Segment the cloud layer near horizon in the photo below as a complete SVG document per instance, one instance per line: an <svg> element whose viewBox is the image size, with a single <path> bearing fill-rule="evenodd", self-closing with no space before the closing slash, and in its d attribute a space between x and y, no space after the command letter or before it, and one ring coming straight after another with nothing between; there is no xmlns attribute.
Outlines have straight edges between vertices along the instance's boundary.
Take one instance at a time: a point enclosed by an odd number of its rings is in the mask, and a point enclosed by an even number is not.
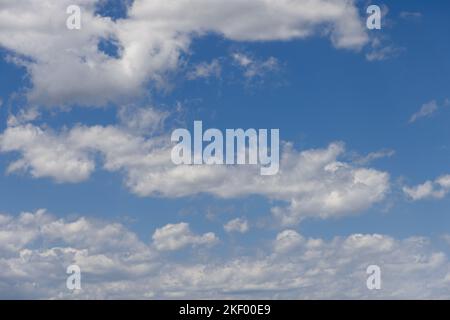
<svg viewBox="0 0 450 320"><path fill-rule="evenodd" d="M186 248L178 244L182 241L192 245L195 237L197 246L207 244L197 240L206 237L193 234L185 224L169 225L154 233L154 243L145 243L123 225L81 217L73 220L55 218L43 209L33 213L23 213L17 216L0 214L0 298L139 298L240 298L244 293L247 298L331 299L342 298L449 298L450 264L446 254L434 248L429 239L416 237L400 240L384 235L368 235L356 234L345 237L337 237L329 241L304 237L293 230L282 231L271 241L260 247L257 255L241 255L217 258L212 248L198 256L195 250L191 253L193 258L179 261L171 256L159 253L161 231L175 228L177 232L165 232L164 241L168 243L178 243L176 247L170 246L172 250ZM73 292L66 289L66 267L76 263L82 271L82 291ZM366 288L366 267L374 263L382 268L382 290L374 292Z"/></svg>

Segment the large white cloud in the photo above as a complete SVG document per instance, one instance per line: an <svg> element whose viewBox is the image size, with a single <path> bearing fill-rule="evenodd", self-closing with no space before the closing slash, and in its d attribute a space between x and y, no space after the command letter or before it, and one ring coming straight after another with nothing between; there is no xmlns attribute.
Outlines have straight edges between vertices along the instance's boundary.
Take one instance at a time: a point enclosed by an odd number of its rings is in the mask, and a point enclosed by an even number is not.
<svg viewBox="0 0 450 320"><path fill-rule="evenodd" d="M274 176L260 176L257 166L175 166L171 160L171 146L167 144L168 137L158 136L148 138L132 133L127 129L117 126L79 126L57 133L30 124L7 127L0 137L0 152L16 152L20 154L19 159L10 164L8 171L28 171L35 177L50 177L59 182L77 182L87 179L96 167L96 156L100 153L104 170L125 172L125 183L132 192L140 196L160 196L170 198L184 197L204 193L227 199L257 195L283 202L273 208L273 214L278 217L283 224L295 224L307 217L326 218L359 213L384 199L389 190L389 174L338 160L346 152L343 143L333 143L324 149L297 151L289 144L285 145L281 153L280 172Z"/></svg>
<svg viewBox="0 0 450 320"><path fill-rule="evenodd" d="M23 213L17 216L0 214L0 298L139 298L243 298L288 298L293 299L324 298L450 298L450 265L447 254L434 248L429 239L416 237L400 240L384 235L352 235L326 240L303 237L294 230L281 231L271 244L259 246L259 253L252 255L234 255L217 259L213 253L203 252L198 256L193 252L193 258L180 261L169 255L160 256L153 248L153 244L144 243L131 231L121 224L96 221L82 217L74 220L58 219L42 210L32 213ZM82 271L82 290L74 293L66 288L66 267L76 263ZM381 267L382 289L378 291L369 291L366 286L366 267L375 264Z"/></svg>
<svg viewBox="0 0 450 320"><path fill-rule="evenodd" d="M140 94L145 84L151 82L157 86L164 85L166 73L177 70L181 55L188 52L192 39L210 33L216 33L234 41L256 41L287 40L317 35L328 35L337 48L359 49L369 40L353 0L232 0L228 1L190 0L135 0L129 9L126 18L115 20L95 14L97 0L19 0L0 2L0 45L11 52L12 60L26 67L33 87L28 96L32 103L54 105L80 104L85 105L103 105L109 101L120 102ZM82 9L82 30L67 30L66 25L66 8L70 5L80 5ZM118 57L107 55L98 48L99 41L114 41L118 48Z"/></svg>

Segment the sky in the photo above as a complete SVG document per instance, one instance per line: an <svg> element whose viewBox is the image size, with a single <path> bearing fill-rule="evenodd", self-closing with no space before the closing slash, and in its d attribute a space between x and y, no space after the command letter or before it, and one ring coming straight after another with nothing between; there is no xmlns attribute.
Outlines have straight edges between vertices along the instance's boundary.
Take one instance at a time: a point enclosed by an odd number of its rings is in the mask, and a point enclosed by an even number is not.
<svg viewBox="0 0 450 320"><path fill-rule="evenodd" d="M264 298L273 299L450 299L450 146L448 142L450 109L450 53L448 3L435 1L285 0L217 1L199 0L0 0L0 299L130 299ZM178 128L193 129L194 120L202 120L204 128L280 129L280 171L275 176L261 176L255 166L175 166L171 160L171 132ZM75 264L82 270L82 290L66 289L67 266ZM366 268L372 264L381 268L382 289L368 290ZM367 29L368 5L378 5L382 10L381 30ZM67 29L67 6L81 7L81 29Z"/></svg>

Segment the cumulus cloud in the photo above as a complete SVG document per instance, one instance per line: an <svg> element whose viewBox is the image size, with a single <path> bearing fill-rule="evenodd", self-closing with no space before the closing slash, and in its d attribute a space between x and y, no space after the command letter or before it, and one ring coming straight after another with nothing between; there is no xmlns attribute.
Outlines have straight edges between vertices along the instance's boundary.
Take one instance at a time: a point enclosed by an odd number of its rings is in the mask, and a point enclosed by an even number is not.
<svg viewBox="0 0 450 320"><path fill-rule="evenodd" d="M297 232L294 230L286 230L284 231L279 233L276 238L274 245L274 251L278 253L284 253L296 248L297 248L305 241L303 237Z"/></svg>
<svg viewBox="0 0 450 320"><path fill-rule="evenodd" d="M140 196L152 196L172 198L186 197L203 193L226 199L238 198L253 195L260 195L278 202L271 212L284 224L295 224L308 217L327 218L359 213L384 199L389 190L389 175L385 172L359 166L339 159L345 152L344 143L333 143L325 148L301 151L296 151L289 143L284 146L281 154L279 175L271 176L260 176L257 166L175 166L171 160L171 148L168 137L160 136L146 138L115 126L79 126L57 133L29 124L7 128L0 138L0 152L19 152L19 159L9 165L8 172L25 171L38 178L47 177L52 178L59 182L78 182L87 179L94 170L97 164L96 159L98 154L105 170L125 173L125 183L132 192Z"/></svg>
<svg viewBox="0 0 450 320"><path fill-rule="evenodd" d="M416 201L426 199L441 199L445 197L450 191L450 175L444 175L433 181L427 181L422 184L416 186L410 187L407 186L403 187L403 191L411 200Z"/></svg>
<svg viewBox="0 0 450 320"><path fill-rule="evenodd" d="M247 220L243 218L237 218L227 222L224 226L224 230L229 233L236 232L241 233L245 233L249 231L249 224Z"/></svg>
<svg viewBox="0 0 450 320"><path fill-rule="evenodd" d="M229 297L245 291L248 296L260 298L311 299L329 299L342 298L346 299L403 298L424 298L432 296L449 297L449 291L445 280L449 271L448 257L444 253L430 249L429 240L422 238L410 238L403 240L398 240L382 235L367 235L357 234L346 237L337 237L328 242L321 239L303 239L291 231L279 234L276 241L295 244L291 249L270 253L261 258L241 257L234 259L223 265L211 265L207 267L200 265L189 267L177 267L181 284L188 288L194 285L203 286L220 293L222 297ZM382 290L374 292L366 288L366 267L375 263L381 267L383 285Z"/></svg>
<svg viewBox="0 0 450 320"><path fill-rule="evenodd" d="M190 245L211 245L215 244L218 240L214 233L210 232L202 235L196 235L191 232L190 228L188 223L180 223L178 224L169 224L161 228L156 230L152 237L154 246L161 251L175 251Z"/></svg>
<svg viewBox="0 0 450 320"><path fill-rule="evenodd" d="M142 275L151 271L154 267L153 259L155 255L147 245L141 242L135 234L129 231L121 224L96 221L82 217L72 221L64 219L58 219L43 210L39 210L34 213L23 213L17 216L0 215L0 236L1 240L0 249L0 264L2 271L0 271L0 297L5 298L43 298L58 297L59 293L64 293L65 283L64 279L67 266L74 264L80 265L85 272L90 275L92 281L112 281L115 276L125 279Z"/></svg>
<svg viewBox="0 0 450 320"><path fill-rule="evenodd" d="M127 15L121 19L113 19L95 14L99 0L20 0L16 1L2 1L0 5L0 45L11 53L10 60L27 68L32 85L28 93L29 101L36 104L53 105L104 105L109 102L122 102L143 93L144 86L150 82L156 87L165 85L166 75L177 70L182 55L188 52L193 39L212 32L233 41L269 41L298 39L316 35L328 35L337 48L359 49L367 43L368 37L354 2L347 0L328 1L324 0L234 0L217 3L206 0L135 0L128 9ZM70 5L82 6L82 30L68 30L66 26L66 8ZM99 49L99 44L105 41L114 42L119 49L117 56L111 56Z"/></svg>
<svg viewBox="0 0 450 320"><path fill-rule="evenodd" d="M8 166L7 172L29 171L32 176L37 178L48 177L52 177L58 182L69 182L76 183L87 179L95 168L95 162L86 154L79 152L78 148L71 147L71 137L59 137L55 134L44 131L40 128L29 125L23 126L11 127L0 137L1 145L0 150L4 152L13 151L21 151L22 157Z"/></svg>
<svg viewBox="0 0 450 320"><path fill-rule="evenodd" d="M98 221L81 217L73 220L59 219L42 210L32 213L25 213L15 216L0 214L0 298L37 298L41 299L58 298L116 299L179 298L240 298L244 292L247 298L286 299L324 299L349 298L358 299L377 298L394 299L449 298L450 263L446 254L436 249L429 239L416 237L401 240L383 235L356 234L327 240L303 237L294 230L286 230L279 233L274 241L274 247L260 247L259 255L234 255L217 259L186 259L180 262L170 256L161 256L152 246L141 241L135 233L118 223ZM78 264L82 273L82 290L72 292L65 288L67 265ZM379 265L382 272L382 290L370 291L366 287L366 267L375 264Z"/></svg>

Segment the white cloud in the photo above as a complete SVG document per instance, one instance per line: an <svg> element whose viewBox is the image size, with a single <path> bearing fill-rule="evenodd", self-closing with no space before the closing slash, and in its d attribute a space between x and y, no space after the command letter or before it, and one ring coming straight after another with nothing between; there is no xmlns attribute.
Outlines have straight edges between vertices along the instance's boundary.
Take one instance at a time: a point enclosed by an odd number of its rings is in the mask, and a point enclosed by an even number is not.
<svg viewBox="0 0 450 320"><path fill-rule="evenodd" d="M252 59L248 56L247 55L242 53L237 52L232 54L232 58L242 67L246 67L254 63Z"/></svg>
<svg viewBox="0 0 450 320"><path fill-rule="evenodd" d="M370 51L366 55L366 59L371 62L376 61L381 61L397 57L401 53L402 53L404 49L396 46L392 44L387 44L386 39L382 39L379 37L375 37L371 39L371 47Z"/></svg>
<svg viewBox="0 0 450 320"><path fill-rule="evenodd" d="M189 72L188 71L187 77L189 80L193 80L201 78L206 79L211 77L220 78L221 73L222 71L222 67L219 60L218 59L214 59L209 63L205 62L198 64Z"/></svg>
<svg viewBox="0 0 450 320"><path fill-rule="evenodd" d="M418 119L431 116L433 114L437 111L439 107L436 101L434 100L424 104L419 111L412 115L409 122L412 123L416 122Z"/></svg>
<svg viewBox="0 0 450 320"><path fill-rule="evenodd" d="M438 104L436 100L434 100L424 104L421 108L419 108L421 109L411 116L409 123L413 123L422 118L430 117L437 112L438 112L440 108L447 107L450 105L450 101L449 99L445 99L442 104Z"/></svg>
<svg viewBox="0 0 450 320"><path fill-rule="evenodd" d="M151 82L155 86L164 85L167 73L177 71L182 53L188 52L192 39L213 32L235 41L268 41L297 39L317 35L328 35L337 48L359 49L367 43L369 38L353 1L345 0L328 1L324 0L236 0L214 3L208 0L135 0L128 10L127 18L114 20L94 14L97 0L20 0L0 3L0 45L13 53L10 60L25 66L29 73L32 86L28 94L30 102L48 105L103 105L109 102L122 102L143 93L144 84ZM82 30L68 30L65 26L67 16L66 9L70 5L80 5L82 9ZM105 39L113 39L120 48L118 58L109 56L98 49L99 42Z"/></svg>
<svg viewBox="0 0 450 320"><path fill-rule="evenodd" d="M402 49L398 48L397 47L388 45L380 48L376 48L374 49L370 52L366 54L366 57L368 61L381 61L396 57L402 52Z"/></svg>
<svg viewBox="0 0 450 320"><path fill-rule="evenodd" d="M203 259L192 258L180 261L171 256L161 255L154 251L151 244L144 243L131 231L121 224L96 221L82 217L71 221L56 218L42 210L35 213L23 213L16 216L0 215L0 298L7 299L15 298L108 299L156 298L225 299L242 297L260 299L372 299L376 298L395 299L448 299L450 295L448 283L450 265L447 254L436 249L429 239L416 237L401 240L383 235L356 234L327 240L304 237L292 230L281 231L276 238L274 248L259 246L259 253L254 255L234 255L218 259L202 253ZM82 275L82 290L75 294L66 289L66 267L72 264L80 265ZM369 291L366 287L366 267L373 264L380 265L382 273L382 291Z"/></svg>
<svg viewBox="0 0 450 320"><path fill-rule="evenodd" d="M16 217L4 215L0 215L0 236L2 240L0 246L0 289L0 295L3 299L7 297L24 298L57 298L61 294L71 296L65 289L66 267L71 264L80 265L85 273L91 275L85 278L95 282L114 282L115 276L125 280L131 277L135 278L150 273L154 269L155 261L155 255L148 246L140 241L135 234L126 229L123 225L90 220L82 217L72 221L54 218L44 210L40 210L35 213L23 213Z"/></svg>
<svg viewBox="0 0 450 320"><path fill-rule="evenodd" d="M78 126L58 134L29 124L8 128L0 137L0 152L17 152L21 155L18 160L10 164L8 172L29 171L34 178L50 177L59 182L78 182L87 179L96 167L96 155L100 154L104 170L124 172L126 185L134 193L140 196L155 196L173 198L189 196L204 193L218 197L228 199L254 195L260 195L272 200L277 200L280 204L273 208L273 214L284 224L295 224L308 217L327 218L359 213L384 199L389 190L389 175L384 172L343 162L338 159L346 152L343 143L333 143L324 149L297 151L288 143L282 149L279 174L274 176L260 176L256 166L175 166L171 161L171 148L168 137L158 136L148 139L114 126Z"/></svg>
<svg viewBox="0 0 450 320"><path fill-rule="evenodd" d="M58 182L70 182L74 183L86 180L95 169L95 162L87 154L79 152L79 150L71 145L70 137L64 136L60 137L31 125L26 125L17 127L9 127L5 133L0 136L0 151L4 152L15 151L21 151L22 157L8 166L7 173L19 171L29 171L32 176L37 178L48 177L52 177Z"/></svg>
<svg viewBox="0 0 450 320"><path fill-rule="evenodd" d="M321 239L311 239L297 240L295 249L273 253L261 258L245 257L236 258L223 265L216 264L206 267L201 265L175 268L176 272L183 281L178 282L186 287L199 286L221 293L220 297L232 297L236 294L245 292L247 297L257 298L300 299L366 299L383 298L387 299L412 298L424 298L432 296L444 298L450 295L448 287L444 281L449 269L448 257L444 253L430 249L428 240L421 238L411 238L404 240L398 240L382 235L361 235L357 234L342 238L337 237L328 242ZM369 291L366 286L366 267L375 263L381 267L383 286L381 291Z"/></svg>
<svg viewBox="0 0 450 320"><path fill-rule="evenodd" d="M384 158L389 158L395 155L396 151L388 149L384 149L375 152L371 152L368 154L362 157L358 156L355 157L355 163L362 165L366 165L371 163L376 160Z"/></svg>
<svg viewBox="0 0 450 320"><path fill-rule="evenodd" d="M359 212L384 199L389 189L389 174L372 169L352 167L352 164L339 162L337 158L344 152L343 144L332 144L324 149L297 152L287 145L283 150L281 157L280 172L277 176L263 177L258 174L256 167L240 166L231 167L221 166L172 166L168 152L158 153L162 160L156 167L140 168L129 168L128 179L127 183L132 191L142 196L161 195L167 197L181 197L204 193L227 199L253 195L260 195L289 204L287 208L283 206L279 206L273 209L274 214L285 224L294 224L307 217L317 217L326 218Z"/></svg>
<svg viewBox="0 0 450 320"><path fill-rule="evenodd" d="M243 53L238 52L231 55L233 59L244 71L244 77L248 79L252 79L258 77L262 77L268 73L273 72L279 69L279 63L277 59L273 57L270 57L266 60L259 60L251 57Z"/></svg>
<svg viewBox="0 0 450 320"><path fill-rule="evenodd" d="M96 165L95 157L100 152L104 158L103 165L104 169L111 171L119 171L127 167L132 171L158 164L165 160L157 157L156 150L161 147L161 137L153 137L147 140L144 136L150 136L160 128L167 114L150 108L132 110L123 108L119 113L121 124L117 126L77 126L69 130L65 129L58 133L29 124L8 127L0 136L0 152L20 152L22 157L8 165L8 173L20 171L29 172L33 177L40 178L46 177L54 179L58 182L75 183L88 179L95 169Z"/></svg>
<svg viewBox="0 0 450 320"><path fill-rule="evenodd" d="M446 189L450 190L450 175L444 175L440 177L435 182L441 187L445 189Z"/></svg>
<svg viewBox="0 0 450 320"><path fill-rule="evenodd" d="M241 233L245 233L249 231L249 225L247 220L243 218L237 218L227 222L224 226L224 230L229 233L236 232Z"/></svg>
<svg viewBox="0 0 450 320"><path fill-rule="evenodd" d="M190 245L206 245L210 246L215 244L218 240L214 233L209 232L202 235L196 235L192 233L189 227L189 223L180 223L178 224L169 224L155 231L152 237L153 243L157 250L162 251L173 251L178 250Z"/></svg>
<svg viewBox="0 0 450 320"><path fill-rule="evenodd" d="M434 181L427 181L424 183L416 186L410 187L406 187L408 186L403 187L403 191L410 199L415 201L419 200L428 199L441 199L445 197L450 191L450 175L445 175L440 177Z"/></svg>
<svg viewBox="0 0 450 320"><path fill-rule="evenodd" d="M305 240L301 235L294 230L286 230L284 231L279 233L276 238L274 245L274 251L278 253L285 253L299 247Z"/></svg>
<svg viewBox="0 0 450 320"><path fill-rule="evenodd" d="M118 113L121 124L124 125L127 130L132 132L136 134L140 134L146 136L150 136L162 130L164 122L170 114L167 112L163 112L151 107L143 108L137 108L132 106L130 107L121 107Z"/></svg>
<svg viewBox="0 0 450 320"><path fill-rule="evenodd" d="M21 124L25 124L29 122L33 121L39 118L40 114L37 108L32 107L30 108L26 108L19 110L19 111L16 115L10 114L7 120L7 125L10 126L16 126Z"/></svg>

